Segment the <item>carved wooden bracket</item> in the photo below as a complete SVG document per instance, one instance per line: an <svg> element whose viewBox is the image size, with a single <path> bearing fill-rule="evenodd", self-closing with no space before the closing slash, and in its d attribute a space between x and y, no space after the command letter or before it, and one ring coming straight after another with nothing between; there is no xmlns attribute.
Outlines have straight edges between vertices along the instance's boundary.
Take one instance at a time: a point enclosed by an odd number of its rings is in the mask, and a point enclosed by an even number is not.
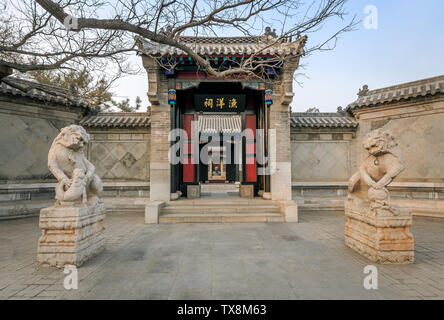
<svg viewBox="0 0 444 320"><path fill-rule="evenodd" d="M153 58L146 56L142 56L143 65L146 70L148 78L148 91L147 95L149 100L152 105L159 105L159 68L156 62Z"/></svg>
<svg viewBox="0 0 444 320"><path fill-rule="evenodd" d="M288 107L292 101L294 96L293 87L293 76L296 69L298 68L299 64L299 57L295 57L297 58L289 59L286 65L282 76L281 89L281 99L280 101L282 105L287 105Z"/></svg>

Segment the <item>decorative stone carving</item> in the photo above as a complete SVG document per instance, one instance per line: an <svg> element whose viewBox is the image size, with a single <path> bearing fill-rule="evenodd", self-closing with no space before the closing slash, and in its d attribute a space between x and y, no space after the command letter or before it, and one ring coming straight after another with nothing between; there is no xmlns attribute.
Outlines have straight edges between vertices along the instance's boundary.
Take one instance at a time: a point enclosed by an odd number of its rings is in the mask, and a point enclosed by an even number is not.
<svg viewBox="0 0 444 320"><path fill-rule="evenodd" d="M48 167L58 181L56 188L56 203L51 207L42 209L40 213L40 227L42 231L38 246L38 264L62 267L67 264L79 266L86 260L104 249L104 220L105 214L104 204L100 201L99 196L103 189L101 179L94 173L95 167L86 158L83 152L83 148L89 141L89 136L85 129L77 125L71 125L62 129L60 133L53 142L48 155Z"/></svg>
<svg viewBox="0 0 444 320"><path fill-rule="evenodd" d="M60 133L53 142L49 151L48 158L48 167L58 181L56 188L56 198L58 203L62 205L80 202L85 204L88 200L88 205L94 205L98 200L98 195L103 189L101 179L94 173L95 167L86 158L83 152L84 145L88 143L90 138L88 134L83 127L76 125L71 125L62 129Z"/></svg>
<svg viewBox="0 0 444 320"><path fill-rule="evenodd" d="M254 198L254 186L252 185L240 185L239 194L241 198Z"/></svg>
<svg viewBox="0 0 444 320"><path fill-rule="evenodd" d="M271 31L271 27L266 26L268 27L265 28L265 31L264 35L269 36L275 38L277 38L276 29L273 29L273 31Z"/></svg>
<svg viewBox="0 0 444 320"><path fill-rule="evenodd" d="M369 89L368 85L363 85L363 88L361 89L359 89L359 91L357 95L360 97L362 97L368 95L369 91Z"/></svg>
<svg viewBox="0 0 444 320"><path fill-rule="evenodd" d="M201 197L201 186L199 185L187 185L187 198L192 199L196 199Z"/></svg>
<svg viewBox="0 0 444 320"><path fill-rule="evenodd" d="M345 214L348 219L345 230L345 244L374 262L385 264L402 264L414 262L414 240L409 228L412 222L412 214L409 209L392 206L390 202L390 194L387 187L404 169L404 164L401 150L394 136L389 132L379 129L373 131L366 135L363 145L368 152L368 156L363 162L358 172L349 179L349 195L345 205Z"/></svg>

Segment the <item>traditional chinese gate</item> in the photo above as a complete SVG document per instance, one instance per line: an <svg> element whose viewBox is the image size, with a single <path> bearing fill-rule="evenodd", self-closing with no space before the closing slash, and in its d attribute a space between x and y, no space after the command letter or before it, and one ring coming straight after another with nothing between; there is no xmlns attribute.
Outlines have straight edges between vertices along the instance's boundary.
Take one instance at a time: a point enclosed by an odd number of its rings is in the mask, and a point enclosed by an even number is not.
<svg viewBox="0 0 444 320"><path fill-rule="evenodd" d="M203 146L201 142L205 143L212 140L206 139L205 135L210 134L213 140L212 145L219 148L228 155L223 160L225 165L223 175L218 176L225 181L239 181L243 184L253 185L256 194L264 184L265 179L258 177L257 148L257 128L264 128L264 92L260 90L253 90L243 87L238 83L204 83L200 84L198 89L185 90L177 93L177 103L172 110L172 128L182 128L186 133L182 140L184 155L184 162L178 165L172 165L172 174L171 193L180 190L185 197L188 185L194 185L211 180L208 174L210 171L207 164L200 161L199 156ZM240 159L236 159L236 148L239 148ZM234 162L240 160L241 164Z"/></svg>

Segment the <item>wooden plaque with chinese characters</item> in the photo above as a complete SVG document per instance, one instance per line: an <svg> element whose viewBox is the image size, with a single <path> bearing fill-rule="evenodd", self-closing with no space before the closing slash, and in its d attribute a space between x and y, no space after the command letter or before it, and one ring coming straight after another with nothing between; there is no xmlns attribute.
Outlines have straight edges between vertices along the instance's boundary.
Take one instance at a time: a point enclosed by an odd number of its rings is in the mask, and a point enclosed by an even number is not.
<svg viewBox="0 0 444 320"><path fill-rule="evenodd" d="M195 107L196 111L209 112L243 112L245 109L245 95L233 95L219 94L221 95L213 94L195 94Z"/></svg>

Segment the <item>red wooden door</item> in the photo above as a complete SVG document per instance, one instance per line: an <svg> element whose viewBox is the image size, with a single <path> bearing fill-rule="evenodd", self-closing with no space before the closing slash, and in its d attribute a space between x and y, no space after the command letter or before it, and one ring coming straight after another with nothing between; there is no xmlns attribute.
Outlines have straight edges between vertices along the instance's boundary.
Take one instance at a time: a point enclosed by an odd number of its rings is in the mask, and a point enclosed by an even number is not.
<svg viewBox="0 0 444 320"><path fill-rule="evenodd" d="M184 152L183 175L183 182L195 182L195 165L193 157L194 152L195 152L192 140L194 137L195 132L194 132L192 124L194 120L194 114L185 114L183 124L184 122L184 130L187 135L184 140Z"/></svg>
<svg viewBox="0 0 444 320"><path fill-rule="evenodd" d="M246 115L245 118L246 140L246 162L245 166L246 170L246 182L257 182L257 174L256 151L256 115Z"/></svg>

